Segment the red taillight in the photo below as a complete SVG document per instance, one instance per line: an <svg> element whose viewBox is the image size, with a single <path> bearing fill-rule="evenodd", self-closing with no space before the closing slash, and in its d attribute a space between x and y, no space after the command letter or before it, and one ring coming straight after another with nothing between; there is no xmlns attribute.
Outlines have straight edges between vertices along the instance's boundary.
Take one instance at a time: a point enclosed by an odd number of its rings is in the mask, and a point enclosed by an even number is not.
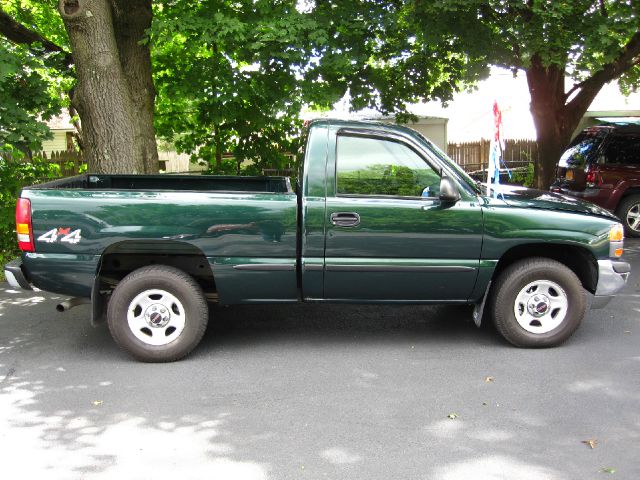
<svg viewBox="0 0 640 480"><path fill-rule="evenodd" d="M35 252L33 237L33 233L31 219L31 209L30 200L23 198L19 198L16 205L16 229L18 240L18 244L20 249L25 252Z"/></svg>
<svg viewBox="0 0 640 480"><path fill-rule="evenodd" d="M586 173L586 178L585 180L588 187L594 187L601 184L601 179L596 169L589 169Z"/></svg>

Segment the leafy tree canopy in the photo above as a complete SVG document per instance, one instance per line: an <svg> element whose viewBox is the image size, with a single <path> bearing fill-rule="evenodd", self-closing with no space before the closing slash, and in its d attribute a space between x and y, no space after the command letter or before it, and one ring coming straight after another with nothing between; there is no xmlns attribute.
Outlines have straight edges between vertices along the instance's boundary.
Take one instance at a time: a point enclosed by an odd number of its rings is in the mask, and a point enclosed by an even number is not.
<svg viewBox="0 0 640 480"><path fill-rule="evenodd" d="M537 186L547 188L554 175L555 164L585 112L604 84L618 78L624 91L637 88L640 72L640 3L635 0L575 0L562 2L547 0L436 0L427 2L415 0L405 3L406 17L416 30L424 32L424 43L444 43L454 52L465 52L467 65L495 65L526 72L531 98L531 109L540 145L541 159L536 168ZM565 77L572 78L573 86L565 85Z"/></svg>
<svg viewBox="0 0 640 480"><path fill-rule="evenodd" d="M70 58L64 49L50 42L38 32L44 33L61 45L66 46L66 35L60 19L55 10L55 2L45 2L18 0L0 0L0 26L3 34L0 38L0 149L18 156L23 155L31 156L31 152L39 150L43 140L50 138L51 134L45 122L61 112L62 107L67 104L65 93L70 87L69 68ZM21 28L16 28L16 21L20 22Z"/></svg>
<svg viewBox="0 0 640 480"><path fill-rule="evenodd" d="M304 61L304 50L301 45L312 21L298 12L294 2L276 2L260 0L239 2L204 1L196 4L180 1L168 2L156 7L152 37L155 81L158 92L156 126L160 135L173 140L178 148L213 163L215 171L237 170L238 165L222 165L222 153L232 152L237 160L258 159L260 166L280 166L284 160L281 154L291 143L301 108L300 66Z"/></svg>
<svg viewBox="0 0 640 480"><path fill-rule="evenodd" d="M221 155L230 150L240 162L243 158L260 159L256 166L277 166L282 148L294 149L300 111L305 106L328 108L348 92L353 109L374 108L384 113L406 113L407 102L437 98L448 100L461 85L462 73L471 78L487 71L486 67L467 67L464 53L450 51L445 44L420 42L422 34L409 31L405 1L329 0L311 3L292 0L245 0L232 2L208 0L195 3L175 0L156 5L152 37L155 81L158 94L156 126L160 135L173 140L179 149L214 163L216 171L225 171Z"/></svg>

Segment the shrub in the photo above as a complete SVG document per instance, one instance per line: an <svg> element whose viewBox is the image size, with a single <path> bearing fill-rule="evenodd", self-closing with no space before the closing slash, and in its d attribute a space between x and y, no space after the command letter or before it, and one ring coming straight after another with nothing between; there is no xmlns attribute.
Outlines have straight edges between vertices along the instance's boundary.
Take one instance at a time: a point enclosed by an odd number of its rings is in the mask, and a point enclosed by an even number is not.
<svg viewBox="0 0 640 480"><path fill-rule="evenodd" d="M533 187L535 182L534 169L534 164L531 162L527 164L526 170L517 171L513 172L513 176L509 183L521 185L527 187Z"/></svg>

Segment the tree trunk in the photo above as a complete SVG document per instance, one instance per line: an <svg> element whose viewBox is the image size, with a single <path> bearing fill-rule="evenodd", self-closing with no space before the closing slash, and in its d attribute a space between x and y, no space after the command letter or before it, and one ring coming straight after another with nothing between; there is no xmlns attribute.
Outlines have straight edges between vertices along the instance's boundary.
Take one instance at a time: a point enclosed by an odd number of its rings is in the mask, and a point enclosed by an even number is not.
<svg viewBox="0 0 640 480"><path fill-rule="evenodd" d="M214 138L215 152L216 172L219 173L222 171L222 166L223 144L219 126L214 126Z"/></svg>
<svg viewBox="0 0 640 480"><path fill-rule="evenodd" d="M546 191L552 182L555 175L555 165L564 147L565 141L565 132L563 127L564 89L564 71L556 66L543 67L539 57L533 57L531 66L527 71L527 80L531 97L530 110L536 127L539 158L535 165L535 186Z"/></svg>
<svg viewBox="0 0 640 480"><path fill-rule="evenodd" d="M77 83L72 101L82 120L84 152L90 171L100 173L138 173L158 171L157 152L153 135L153 148L149 144L149 129L153 130L153 90L142 99L141 90L135 88L139 85L152 85L150 59L147 67L135 65L140 61L139 51L132 54L130 44L122 38L125 34L116 35L114 16L114 5L111 0L59 0L59 11L70 39L77 76ZM146 76L135 81L129 79L135 75ZM122 54L119 47L123 44L127 44ZM124 65L133 70L127 75ZM149 101L152 105L149 114Z"/></svg>
<svg viewBox="0 0 640 480"><path fill-rule="evenodd" d="M151 0L114 0L114 30L122 68L128 83L134 107L134 112L137 116L136 123L137 129L136 133L137 139L136 143L143 161L145 173L155 173L159 171L158 155L154 125L154 113L155 91L152 78L151 56L148 44L142 44L147 29L151 28L152 16Z"/></svg>
<svg viewBox="0 0 640 480"><path fill-rule="evenodd" d="M577 94L572 100L568 101L568 96L565 90L565 74L564 69L554 65L543 67L539 56L535 55L532 59L532 64L526 72L531 99L530 108L533 118L537 134L539 158L535 165L535 177L536 187L546 191L555 179L557 163L570 142L572 135L591 103L606 81L610 80L598 73L582 85Z"/></svg>

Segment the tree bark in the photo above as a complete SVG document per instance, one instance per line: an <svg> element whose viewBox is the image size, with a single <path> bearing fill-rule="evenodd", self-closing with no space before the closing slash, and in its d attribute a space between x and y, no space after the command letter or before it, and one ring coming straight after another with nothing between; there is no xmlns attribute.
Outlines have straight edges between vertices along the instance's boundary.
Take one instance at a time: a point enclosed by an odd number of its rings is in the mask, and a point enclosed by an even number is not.
<svg viewBox="0 0 640 480"><path fill-rule="evenodd" d="M531 99L530 108L537 134L539 159L535 166L535 176L536 188L547 190L555 177L556 164L564 149L569 142L572 133L577 126L580 116L576 119L569 115L565 106L565 89L564 70L555 65L544 67L541 60L538 56L534 56L531 66L526 72Z"/></svg>
<svg viewBox="0 0 640 480"><path fill-rule="evenodd" d="M111 6L109 0L59 0L59 11L70 39L77 76L77 84L72 101L80 116L84 135L85 158L88 164L89 171L100 173L144 173L144 165L136 147L136 131L134 106L120 61L114 33Z"/></svg>
<svg viewBox="0 0 640 480"><path fill-rule="evenodd" d="M215 156L216 170L218 174L222 171L222 166L223 144L219 126L214 126L214 134Z"/></svg>
<svg viewBox="0 0 640 480"><path fill-rule="evenodd" d="M90 171L100 173L157 173L159 168L153 118L155 94L151 73L150 48L140 44L146 29L150 27L152 17L151 0L59 0L59 11L70 39L77 76L77 82L71 103L79 113L82 124L84 153Z"/></svg>
<svg viewBox="0 0 640 480"><path fill-rule="evenodd" d="M152 78L152 70L150 49L148 44L142 44L147 29L151 28L152 14L151 0L114 0L114 29L120 60L129 88L137 117L136 126L136 143L143 161L145 173L155 173L159 171L158 155L154 124L154 113L155 91Z"/></svg>

